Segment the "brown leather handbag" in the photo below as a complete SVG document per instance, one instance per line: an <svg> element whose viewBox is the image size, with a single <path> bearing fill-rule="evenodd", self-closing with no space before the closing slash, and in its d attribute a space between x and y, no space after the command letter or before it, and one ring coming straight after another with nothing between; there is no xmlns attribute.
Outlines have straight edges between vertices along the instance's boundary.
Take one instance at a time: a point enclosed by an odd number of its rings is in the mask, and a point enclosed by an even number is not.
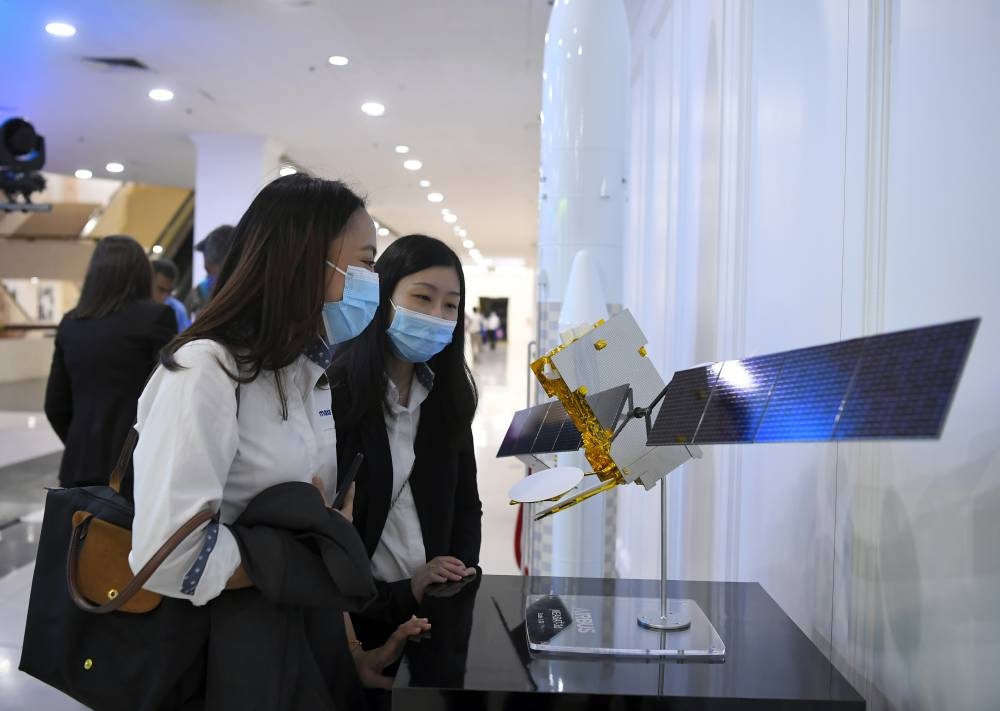
<svg viewBox="0 0 1000 711"><path fill-rule="evenodd" d="M133 613L146 613L160 605L161 596L141 588L174 549L193 532L216 517L211 511L199 512L177 529L140 570L133 576L128 560L131 549L131 530L95 515L92 511L79 510L73 513L66 567L67 588L72 601L83 611L100 614L118 611ZM137 433L133 428L129 434L109 482L109 488L119 494L123 475L137 442Z"/></svg>
<svg viewBox="0 0 1000 711"><path fill-rule="evenodd" d="M139 435L131 430L107 485L48 490L30 596L20 669L96 710L174 708L200 693L208 626L207 607L195 607L185 599L163 597L142 587L166 558L186 537L216 517L212 511L201 511L178 529L135 576L128 565L134 507L119 491Z"/></svg>

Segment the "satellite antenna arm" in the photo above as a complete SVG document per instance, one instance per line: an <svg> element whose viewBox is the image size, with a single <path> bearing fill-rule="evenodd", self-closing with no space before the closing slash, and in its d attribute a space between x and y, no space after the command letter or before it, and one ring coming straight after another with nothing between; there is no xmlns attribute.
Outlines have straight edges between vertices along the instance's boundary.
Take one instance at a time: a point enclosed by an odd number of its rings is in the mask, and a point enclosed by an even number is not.
<svg viewBox="0 0 1000 711"><path fill-rule="evenodd" d="M612 442L622 432L627 424L633 419L644 419L647 439L652 429L652 413L664 398L669 386L665 386L647 407L635 407L632 388L630 386L627 392L628 414L614 432L612 436Z"/></svg>

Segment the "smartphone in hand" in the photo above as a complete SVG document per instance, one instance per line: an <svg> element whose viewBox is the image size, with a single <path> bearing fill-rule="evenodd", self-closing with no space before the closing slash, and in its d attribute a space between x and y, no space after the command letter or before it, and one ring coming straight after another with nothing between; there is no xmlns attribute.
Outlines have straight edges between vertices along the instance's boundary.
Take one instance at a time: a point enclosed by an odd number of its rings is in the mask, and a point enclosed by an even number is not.
<svg viewBox="0 0 1000 711"><path fill-rule="evenodd" d="M354 481L364 457L363 453L358 452L348 469L335 496L331 508L340 510L343 506L347 492Z"/></svg>

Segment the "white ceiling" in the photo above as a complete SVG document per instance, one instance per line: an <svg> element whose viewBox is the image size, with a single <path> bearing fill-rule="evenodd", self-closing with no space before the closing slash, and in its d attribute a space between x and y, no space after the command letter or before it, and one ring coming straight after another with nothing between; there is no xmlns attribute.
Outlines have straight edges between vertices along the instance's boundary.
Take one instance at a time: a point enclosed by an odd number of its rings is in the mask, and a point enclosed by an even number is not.
<svg viewBox="0 0 1000 711"><path fill-rule="evenodd" d="M79 0L46 1L0 0L0 117L23 115L47 138L47 171L70 173L79 168L90 168L96 177L111 177L103 167L110 160L126 164L123 179L192 187L196 153L187 136L200 130L265 134L281 142L292 161L322 176L345 179L369 196L372 214L399 233L424 232L461 244L441 218L441 206L450 207L486 257L535 257L540 94L543 39L550 9L548 0ZM102 71L81 60L85 56L135 57L151 69ZM406 143L425 166L418 173L405 170L393 146ZM78 28L75 38L59 39L44 32L46 22L67 20ZM425 177L447 198L440 206L428 202L417 182ZM386 105L386 115L374 119L361 113L360 104L371 99ZM162 86L175 91L175 100L161 104L147 98L148 90ZM351 58L348 67L332 67L325 60L335 53Z"/></svg>

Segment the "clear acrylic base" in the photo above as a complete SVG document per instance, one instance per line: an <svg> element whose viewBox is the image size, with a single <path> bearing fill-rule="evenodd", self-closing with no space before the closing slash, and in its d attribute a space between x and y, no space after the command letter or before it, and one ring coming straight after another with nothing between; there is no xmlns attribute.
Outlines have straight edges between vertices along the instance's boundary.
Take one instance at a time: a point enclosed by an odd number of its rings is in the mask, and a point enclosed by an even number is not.
<svg viewBox="0 0 1000 711"><path fill-rule="evenodd" d="M647 622L656 623L660 618L660 599L648 597L619 597L584 595L529 595L526 601L526 624L529 648L535 652L668 658L698 661L725 661L725 646L715 628L697 603L689 599L668 599L668 622L674 624L682 623L690 619L690 624L682 629L667 630L651 629L644 626L639 618L647 618Z"/></svg>

